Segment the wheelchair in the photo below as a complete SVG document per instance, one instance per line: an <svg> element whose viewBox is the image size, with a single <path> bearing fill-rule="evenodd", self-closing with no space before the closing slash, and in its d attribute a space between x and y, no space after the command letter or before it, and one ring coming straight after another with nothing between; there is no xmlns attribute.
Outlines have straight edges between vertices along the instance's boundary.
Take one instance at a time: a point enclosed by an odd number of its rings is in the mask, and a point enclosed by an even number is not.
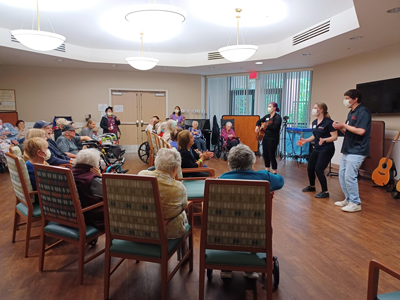
<svg viewBox="0 0 400 300"><path fill-rule="evenodd" d="M228 145L229 144L224 145L224 140L220 135L218 139L218 144L216 145L215 154L217 158L220 158L222 154L224 161L227 161L230 149L234 146ZM222 129L225 128L227 122L231 122L232 124L232 129L235 130L234 123L234 119L222 119L221 122L221 132L219 133L221 136ZM237 144L240 144L240 138L238 137L236 137L236 139L239 143Z"/></svg>

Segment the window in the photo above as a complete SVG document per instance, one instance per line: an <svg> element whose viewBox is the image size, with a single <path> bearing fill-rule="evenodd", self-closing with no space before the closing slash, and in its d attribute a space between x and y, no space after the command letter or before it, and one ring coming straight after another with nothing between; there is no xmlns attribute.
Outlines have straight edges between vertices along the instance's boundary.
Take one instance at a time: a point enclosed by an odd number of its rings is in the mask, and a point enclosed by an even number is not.
<svg viewBox="0 0 400 300"><path fill-rule="evenodd" d="M230 87L229 102L230 111L229 114L234 115L250 115L254 114L254 109L255 87L255 80L251 79L247 76L236 76L234 77L230 77L229 84Z"/></svg>

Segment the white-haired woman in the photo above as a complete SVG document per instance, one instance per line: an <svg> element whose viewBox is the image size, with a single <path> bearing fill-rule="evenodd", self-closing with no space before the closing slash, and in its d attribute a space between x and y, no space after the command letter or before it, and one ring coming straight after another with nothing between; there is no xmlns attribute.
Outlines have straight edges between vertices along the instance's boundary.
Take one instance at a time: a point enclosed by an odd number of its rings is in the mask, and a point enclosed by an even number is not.
<svg viewBox="0 0 400 300"><path fill-rule="evenodd" d="M170 144L172 140L171 137L171 135L173 131L177 124L177 122L171 119L167 121L165 127L165 131L162 137L166 142Z"/></svg>
<svg viewBox="0 0 400 300"><path fill-rule="evenodd" d="M101 173L99 169L100 153L97 149L83 149L78 153L74 163L73 170L72 170L77 189L82 207L83 208L90 206L103 201L103 198ZM86 224L93 226L100 230L104 230L104 215L103 206L84 213Z"/></svg>
<svg viewBox="0 0 400 300"><path fill-rule="evenodd" d="M197 149L201 152L206 152L207 150L207 148L205 142L203 138L203 135L201 131L198 127L198 123L197 121L193 121L192 123L192 127L189 128L189 130L192 134L194 138L194 144L195 144Z"/></svg>
<svg viewBox="0 0 400 300"><path fill-rule="evenodd" d="M163 137L164 133L165 134L167 126L167 122L163 122L158 126L157 131L157 135L161 137Z"/></svg>
<svg viewBox="0 0 400 300"><path fill-rule="evenodd" d="M225 129L224 127L221 131L221 136L224 140L223 146L228 146L228 149L234 147L239 144L239 142L236 137L235 132L232 128L233 124L231 122L227 122L225 125Z"/></svg>
<svg viewBox="0 0 400 300"><path fill-rule="evenodd" d="M156 171L151 171L145 170L140 172L138 175L156 176L158 183L163 214L165 219L173 219L166 225L167 237L171 239L182 237L186 232L184 225L186 222L186 215L184 211L188 204L186 188L180 181L176 181L175 178L179 167L181 163L181 157L179 153L176 149L161 148L158 152L155 162Z"/></svg>

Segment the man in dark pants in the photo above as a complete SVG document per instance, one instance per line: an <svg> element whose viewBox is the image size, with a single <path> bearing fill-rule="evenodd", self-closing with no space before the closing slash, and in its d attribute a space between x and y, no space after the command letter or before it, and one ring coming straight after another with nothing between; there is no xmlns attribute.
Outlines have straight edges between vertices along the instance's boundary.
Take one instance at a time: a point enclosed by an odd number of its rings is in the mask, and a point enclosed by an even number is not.
<svg viewBox="0 0 400 300"><path fill-rule="evenodd" d="M339 171L339 178L341 187L345 196L345 200L335 202L335 206L341 206L343 211L348 212L356 212L361 210L361 201L359 197L358 183L357 179L359 167L369 153L371 126L371 113L366 107L361 104L362 97L361 92L355 89L351 89L345 93L343 103L346 107L351 109L345 123L334 121L333 127L342 131L345 135L342 147L342 151L343 155Z"/></svg>

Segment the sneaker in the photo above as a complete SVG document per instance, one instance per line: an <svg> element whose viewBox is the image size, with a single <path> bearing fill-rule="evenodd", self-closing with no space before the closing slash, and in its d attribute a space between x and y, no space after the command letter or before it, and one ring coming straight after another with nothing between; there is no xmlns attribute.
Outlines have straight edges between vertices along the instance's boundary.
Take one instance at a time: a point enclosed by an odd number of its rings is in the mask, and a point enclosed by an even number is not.
<svg viewBox="0 0 400 300"><path fill-rule="evenodd" d="M221 271L220 273L220 277L224 279L231 279L233 275L232 272L233 271Z"/></svg>
<svg viewBox="0 0 400 300"><path fill-rule="evenodd" d="M245 271L244 276L250 279L257 279L259 278L259 274L256 272L246 272Z"/></svg>
<svg viewBox="0 0 400 300"><path fill-rule="evenodd" d="M361 211L361 206L360 204L350 203L349 204L343 207L342 206L342 211L349 212L354 212Z"/></svg>
<svg viewBox="0 0 400 300"><path fill-rule="evenodd" d="M338 201L334 203L334 205L343 207L348 205L350 203L346 200L342 200L344 201Z"/></svg>
<svg viewBox="0 0 400 300"><path fill-rule="evenodd" d="M302 189L302 192L309 192L316 191L315 187L307 186L306 188Z"/></svg>
<svg viewBox="0 0 400 300"><path fill-rule="evenodd" d="M329 193L327 192L323 192L323 191L319 193L314 196L316 198L329 198Z"/></svg>

